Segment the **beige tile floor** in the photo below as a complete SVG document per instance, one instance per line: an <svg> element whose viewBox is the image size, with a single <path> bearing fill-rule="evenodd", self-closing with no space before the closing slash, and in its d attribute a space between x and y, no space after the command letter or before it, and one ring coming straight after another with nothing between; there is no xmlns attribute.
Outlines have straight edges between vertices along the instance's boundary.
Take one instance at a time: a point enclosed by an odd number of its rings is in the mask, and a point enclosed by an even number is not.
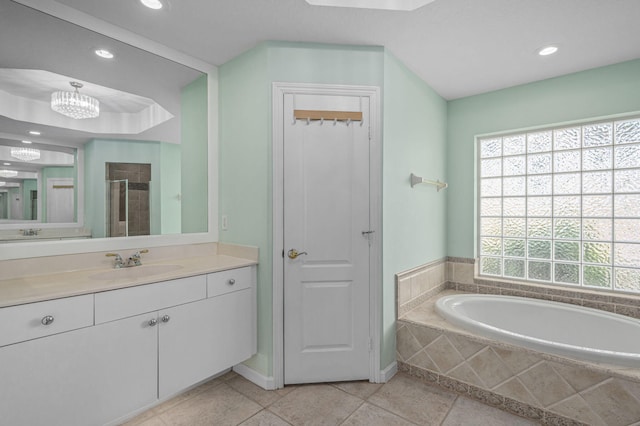
<svg viewBox="0 0 640 426"><path fill-rule="evenodd" d="M365 382L351 382L287 386L282 390L266 391L233 372L230 372L166 402L142 414L124 425L129 426L199 426L203 425L228 426L347 425L385 426L428 425L457 426L468 425L515 426L533 425L538 424L430 385L410 376L400 373L384 385Z"/></svg>

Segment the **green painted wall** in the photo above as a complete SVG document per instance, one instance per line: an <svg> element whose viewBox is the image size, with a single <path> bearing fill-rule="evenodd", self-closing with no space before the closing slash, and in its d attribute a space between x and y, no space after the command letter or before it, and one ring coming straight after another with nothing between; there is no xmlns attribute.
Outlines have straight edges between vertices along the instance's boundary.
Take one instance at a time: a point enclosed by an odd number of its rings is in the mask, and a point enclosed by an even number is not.
<svg viewBox="0 0 640 426"><path fill-rule="evenodd" d="M77 169L75 165L72 167L46 167L41 170L41 181L38 195L41 199L42 218L38 218L41 222L46 222L47 214L47 179L52 178L73 178L76 183L77 181ZM75 185L74 192L74 219L77 220L77 185Z"/></svg>
<svg viewBox="0 0 640 426"><path fill-rule="evenodd" d="M181 167L177 167L181 162L181 145L165 143L160 143L160 181L162 196L160 201L161 211L161 234L174 234L181 233L182 213L181 190L182 192L181 178Z"/></svg>
<svg viewBox="0 0 640 426"><path fill-rule="evenodd" d="M182 223L181 228L183 233L207 232L208 228L208 104L207 75L205 74L183 88L181 96L181 168L182 172L181 183L181 192L182 208L181 215Z"/></svg>
<svg viewBox="0 0 640 426"><path fill-rule="evenodd" d="M261 45L219 67L219 216L227 215L229 222L228 230L220 229L219 241L256 246L260 248L259 255L257 296L258 302L258 354L246 363L266 376L271 375L272 355L272 330L271 301L272 297L271 276L271 175L270 94L270 89L267 77L267 50L265 45Z"/></svg>
<svg viewBox="0 0 640 426"><path fill-rule="evenodd" d="M538 126L543 126L570 121L636 111L640 111L640 59L497 91L452 101L448 105L447 175L449 183L447 213L449 218L447 228L447 252L449 256L470 258L475 256L475 221L474 217L475 191L475 180L474 137L480 134Z"/></svg>
<svg viewBox="0 0 640 426"><path fill-rule="evenodd" d="M383 333L382 368L395 359L395 306L394 273L446 256L445 221L445 194L421 188L411 191L408 178L411 171L435 174L434 178L444 179L445 157L446 103L423 82L380 47L363 47L274 42L266 42L221 66L219 70L220 82L220 215L228 216L229 230L220 230L220 241L258 246L260 250L258 277L258 355L248 362L249 366L268 376L272 375L272 244L272 198L271 91L273 82L317 83L376 86L382 89L384 163L383 172L384 224ZM423 239L415 240L416 232L425 234Z"/></svg>
<svg viewBox="0 0 640 426"><path fill-rule="evenodd" d="M446 257L446 199L449 191L438 191L431 185L410 186L410 172L428 179L446 181L446 136L447 102L387 51L384 63L383 167L383 341L380 367L385 367L395 360L395 321L396 317L395 274L435 260Z"/></svg>
<svg viewBox="0 0 640 426"><path fill-rule="evenodd" d="M114 162L127 163L140 163L151 164L150 203L150 223L152 235L160 234L162 189L160 183L160 142L137 141L107 140L94 139L85 145L85 228L91 229L93 239L105 237L106 213L106 163Z"/></svg>

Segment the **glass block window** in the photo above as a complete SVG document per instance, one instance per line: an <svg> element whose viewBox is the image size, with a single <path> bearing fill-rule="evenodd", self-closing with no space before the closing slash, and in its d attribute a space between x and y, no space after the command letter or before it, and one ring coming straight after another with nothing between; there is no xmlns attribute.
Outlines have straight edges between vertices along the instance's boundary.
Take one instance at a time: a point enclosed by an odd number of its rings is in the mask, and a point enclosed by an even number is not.
<svg viewBox="0 0 640 426"><path fill-rule="evenodd" d="M594 123L479 139L479 177L478 181L479 203L479 242L480 274L522 280L640 293L640 118Z"/></svg>

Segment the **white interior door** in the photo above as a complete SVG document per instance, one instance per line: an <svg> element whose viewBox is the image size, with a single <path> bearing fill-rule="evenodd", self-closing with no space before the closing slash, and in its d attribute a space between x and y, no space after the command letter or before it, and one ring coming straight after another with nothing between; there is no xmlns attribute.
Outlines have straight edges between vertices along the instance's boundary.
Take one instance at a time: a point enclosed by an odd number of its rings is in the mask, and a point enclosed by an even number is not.
<svg viewBox="0 0 640 426"><path fill-rule="evenodd" d="M74 178L49 178L47 181L47 223L69 223L74 222Z"/></svg>
<svg viewBox="0 0 640 426"><path fill-rule="evenodd" d="M284 97L284 308L284 380L286 384L365 379L369 378L370 329L369 324L370 283L369 270L370 191L369 172L369 97L326 95L288 95ZM318 121L292 120L294 110L363 111L363 122ZM287 254L291 249L304 253L293 259Z"/></svg>

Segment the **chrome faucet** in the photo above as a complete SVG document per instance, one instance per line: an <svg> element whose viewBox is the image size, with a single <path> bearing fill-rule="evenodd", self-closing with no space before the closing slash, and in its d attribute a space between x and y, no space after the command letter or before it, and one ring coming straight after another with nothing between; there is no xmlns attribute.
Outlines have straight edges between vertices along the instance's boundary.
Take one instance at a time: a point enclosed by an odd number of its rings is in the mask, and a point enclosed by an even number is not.
<svg viewBox="0 0 640 426"><path fill-rule="evenodd" d="M106 256L109 257L115 257L114 266L115 269L125 268L129 267L142 266L141 259L141 255L150 251L148 249L144 249L135 252L135 253L128 257L126 261L122 258L120 254L116 253L107 253Z"/></svg>
<svg viewBox="0 0 640 426"><path fill-rule="evenodd" d="M123 259L120 254L116 253L107 253L106 256L109 257L115 257L114 266L115 269L126 267L126 266Z"/></svg>
<svg viewBox="0 0 640 426"><path fill-rule="evenodd" d="M142 265L141 260L141 254L146 253L150 252L149 251L148 249L144 249L136 252L128 258L126 267L137 266L138 266Z"/></svg>

